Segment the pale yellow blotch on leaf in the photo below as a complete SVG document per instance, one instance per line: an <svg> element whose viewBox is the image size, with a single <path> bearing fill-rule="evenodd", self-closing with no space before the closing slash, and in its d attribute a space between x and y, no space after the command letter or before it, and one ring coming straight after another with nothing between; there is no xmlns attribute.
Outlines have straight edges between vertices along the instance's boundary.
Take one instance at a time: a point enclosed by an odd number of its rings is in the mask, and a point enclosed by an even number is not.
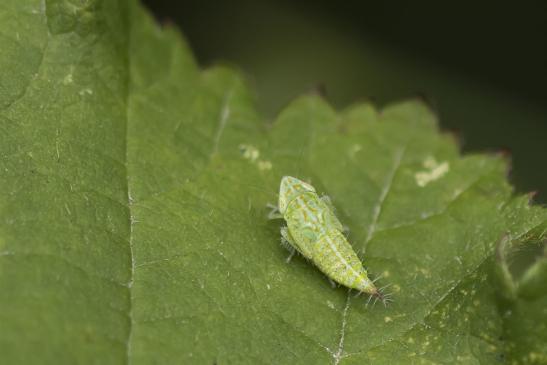
<svg viewBox="0 0 547 365"><path fill-rule="evenodd" d="M83 89L79 91L79 95L82 96L87 95L91 95L93 94L93 90L88 88L84 89Z"/></svg>
<svg viewBox="0 0 547 365"><path fill-rule="evenodd" d="M258 168L263 171L266 170L271 170L272 166L271 162L266 160L266 161L259 160L258 163Z"/></svg>
<svg viewBox="0 0 547 365"><path fill-rule="evenodd" d="M68 73L70 74L67 74L63 80L63 84L66 85L67 85L73 82L73 77L72 73Z"/></svg>
<svg viewBox="0 0 547 365"><path fill-rule="evenodd" d="M433 157L429 156L424 160L423 165L426 171L420 171L414 174L416 184L421 187L424 187L430 183L439 179L449 172L450 168L449 162L445 161L441 163L437 163L437 162Z"/></svg>
<svg viewBox="0 0 547 365"><path fill-rule="evenodd" d="M248 160L252 163L257 165L256 166L262 171L272 170L272 163L267 160L263 160L259 159L260 155L260 151L254 146L245 144L240 144L239 148L242 154L243 158Z"/></svg>
<svg viewBox="0 0 547 365"><path fill-rule="evenodd" d="M244 158L249 160L252 162L254 162L259 158L260 154L259 150L255 147L251 145L249 145L241 144L239 147L242 152Z"/></svg>

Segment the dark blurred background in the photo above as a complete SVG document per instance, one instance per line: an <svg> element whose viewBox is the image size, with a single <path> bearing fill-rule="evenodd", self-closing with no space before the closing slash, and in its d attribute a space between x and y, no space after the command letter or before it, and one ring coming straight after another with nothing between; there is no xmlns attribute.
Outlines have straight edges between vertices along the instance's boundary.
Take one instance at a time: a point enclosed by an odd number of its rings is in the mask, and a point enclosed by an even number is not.
<svg viewBox="0 0 547 365"><path fill-rule="evenodd" d="M547 2L448 2L431 1L405 2L310 0L233 0L229 1L193 0L182 1L144 0L145 4L161 22L176 23L188 40L200 64L205 67L217 63L227 63L240 69L246 74L256 92L259 110L270 119L294 97L320 85L326 87L328 100L338 109L367 98L380 104L418 95L426 96L437 112L443 129L457 131L461 137L464 151L510 151L514 165L510 177L519 192L538 191L535 201L547 203L547 172L545 161L547 157Z"/></svg>

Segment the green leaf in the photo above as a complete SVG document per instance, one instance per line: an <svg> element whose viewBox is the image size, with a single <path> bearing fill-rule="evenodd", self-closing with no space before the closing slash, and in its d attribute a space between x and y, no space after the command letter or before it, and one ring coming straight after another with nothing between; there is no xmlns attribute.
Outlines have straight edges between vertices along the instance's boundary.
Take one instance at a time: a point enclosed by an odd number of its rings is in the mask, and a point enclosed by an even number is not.
<svg viewBox="0 0 547 365"><path fill-rule="evenodd" d="M451 136L439 132L435 116L419 101L402 102L379 110L365 103L338 113L319 97L307 96L294 101L269 125L256 113L252 95L237 72L217 67L201 72L176 29L160 27L133 1L5 0L0 5L0 163L2 196L0 202L0 352L5 363L99 364L120 363L253 363L496 363L503 357L518 358L525 353L542 354L541 342L527 342L525 347L514 347L515 336L503 337L512 325L500 305L494 256L496 245L505 234L521 244L545 237L546 210L529 206L527 197L514 197L505 177L507 164L500 155L472 155L461 157ZM330 195L341 221L350 228L349 238L372 274L383 275L379 285L390 284L396 302L389 306L367 306L365 297L354 297L343 288L332 289L324 275L300 257L286 265L286 253L279 244L281 223L267 220L266 204L275 202L279 181L284 174L309 179L320 192ZM545 318L544 305L518 302L530 323ZM520 326L516 337L528 335Z"/></svg>

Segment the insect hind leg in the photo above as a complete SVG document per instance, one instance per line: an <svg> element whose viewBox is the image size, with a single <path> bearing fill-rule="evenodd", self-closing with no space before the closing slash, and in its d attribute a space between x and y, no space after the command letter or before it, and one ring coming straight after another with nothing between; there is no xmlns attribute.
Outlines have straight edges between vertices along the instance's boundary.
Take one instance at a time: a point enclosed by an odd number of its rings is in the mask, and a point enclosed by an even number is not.
<svg viewBox="0 0 547 365"><path fill-rule="evenodd" d="M296 244L290 234L287 227L282 227L281 230L281 245L290 252L289 256L287 257L286 262L289 263L296 252L301 253L298 249Z"/></svg>

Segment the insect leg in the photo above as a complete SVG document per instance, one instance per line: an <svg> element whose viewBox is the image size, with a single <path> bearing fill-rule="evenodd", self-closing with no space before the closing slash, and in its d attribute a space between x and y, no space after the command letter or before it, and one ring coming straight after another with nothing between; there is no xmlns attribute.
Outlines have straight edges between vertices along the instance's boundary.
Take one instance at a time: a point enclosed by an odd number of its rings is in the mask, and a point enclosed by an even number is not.
<svg viewBox="0 0 547 365"><path fill-rule="evenodd" d="M270 220L283 218L283 216L280 212L278 207L277 206L270 203L269 203L265 206L270 209L270 210L267 216Z"/></svg>
<svg viewBox="0 0 547 365"><path fill-rule="evenodd" d="M296 252L296 249L293 248L291 251L291 252L285 261L287 262L285 263L290 263L290 262L292 258Z"/></svg>
<svg viewBox="0 0 547 365"><path fill-rule="evenodd" d="M287 227L282 227L281 230L281 245L286 249L291 252L294 250L294 246L292 242L290 240L288 236Z"/></svg>
<svg viewBox="0 0 547 365"><path fill-rule="evenodd" d="M296 252L302 253L298 250L298 248L294 240L291 236L289 231L287 227L282 227L281 230L281 235L282 237L281 242L282 244L286 249L290 251L290 254L286 260L288 264Z"/></svg>
<svg viewBox="0 0 547 365"><path fill-rule="evenodd" d="M319 198L328 206L328 208L334 212L335 210L335 209L329 196L325 195L324 195Z"/></svg>

